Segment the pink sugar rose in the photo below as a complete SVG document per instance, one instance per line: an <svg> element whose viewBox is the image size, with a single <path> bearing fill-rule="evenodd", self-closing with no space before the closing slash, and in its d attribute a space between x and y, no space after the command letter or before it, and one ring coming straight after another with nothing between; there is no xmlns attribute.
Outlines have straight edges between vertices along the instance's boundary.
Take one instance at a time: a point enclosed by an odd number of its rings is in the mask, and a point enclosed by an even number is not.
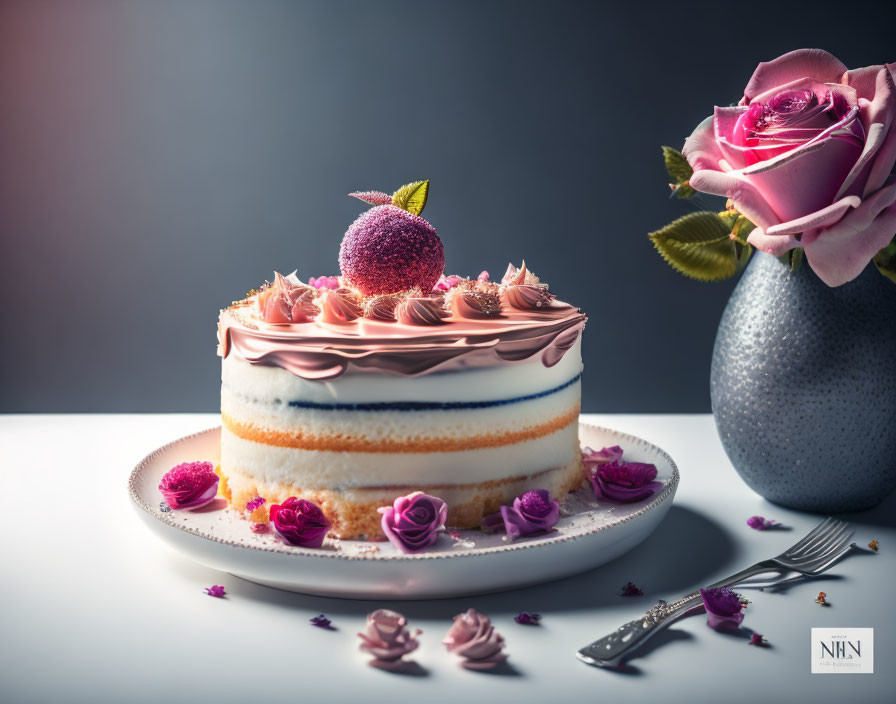
<svg viewBox="0 0 896 704"><path fill-rule="evenodd" d="M487 616L471 608L465 612L454 617L454 622L442 642L448 650L462 658L461 665L467 669L478 670L489 670L508 658L503 652L504 640L495 630Z"/></svg>
<svg viewBox="0 0 896 704"><path fill-rule="evenodd" d="M202 507L214 500L217 493L219 479L211 462L196 461L179 464L168 471L163 476L158 487L168 505L173 509L193 509Z"/></svg>
<svg viewBox="0 0 896 704"><path fill-rule="evenodd" d="M275 504L270 507L270 519L275 533L287 543L292 545L313 548L320 548L329 529L332 525L319 507L310 501L289 497L281 504Z"/></svg>
<svg viewBox="0 0 896 704"><path fill-rule="evenodd" d="M380 609L368 614L365 633L357 633L362 642L360 649L366 651L379 661L387 662L400 660L403 656L417 649L419 645L418 637L423 632L418 629L412 632L406 626L407 622L405 617L399 613L386 609Z"/></svg>
<svg viewBox="0 0 896 704"><path fill-rule="evenodd" d="M445 531L445 524L447 517L447 504L439 498L418 491L394 500L393 506L379 508L378 512L382 514L381 526L386 538L403 553L408 554L422 551L436 543L440 534Z"/></svg>
<svg viewBox="0 0 896 704"><path fill-rule="evenodd" d="M828 286L838 286L857 277L878 251L888 245L896 233L896 83L896 63L850 70L830 53L816 49L801 49L757 66L738 107L716 107L713 115L702 122L685 142L683 153L694 170L689 184L698 191L727 196L744 216L756 225L747 240L757 248L777 256L801 246L812 269Z"/></svg>

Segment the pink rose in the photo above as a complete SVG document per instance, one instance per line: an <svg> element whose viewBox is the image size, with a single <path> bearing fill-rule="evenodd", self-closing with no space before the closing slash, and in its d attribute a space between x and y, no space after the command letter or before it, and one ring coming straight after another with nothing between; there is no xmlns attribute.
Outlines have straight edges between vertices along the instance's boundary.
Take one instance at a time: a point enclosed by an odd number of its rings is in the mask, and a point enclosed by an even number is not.
<svg viewBox="0 0 896 704"><path fill-rule="evenodd" d="M277 535L291 545L314 548L320 548L329 529L332 525L319 507L310 501L289 497L281 505L275 504L270 507L270 520Z"/></svg>
<svg viewBox="0 0 896 704"><path fill-rule="evenodd" d="M689 184L697 190L730 198L738 210L756 225L747 240L759 249L778 256L796 247L803 247L807 261L828 286L838 286L858 276L878 251L888 245L896 232L896 125L896 63L849 70L835 57L819 49L801 49L757 66L738 107L716 107L713 115L702 122L685 142L683 153L694 170Z"/></svg>
<svg viewBox="0 0 896 704"><path fill-rule="evenodd" d="M492 668L508 658L502 651L504 640L495 630L487 616L471 608L466 612L454 617L454 622L442 642L448 650L462 658L461 665L467 669L484 670Z"/></svg>
<svg viewBox="0 0 896 704"><path fill-rule="evenodd" d="M360 648L374 656L377 660L386 662L399 660L405 655L415 650L419 645L418 637L422 633L419 629L413 632L406 628L406 618L397 612L385 609L379 609L367 615L366 632L358 634L362 641Z"/></svg>
<svg viewBox="0 0 896 704"><path fill-rule="evenodd" d="M158 487L168 505L173 509L193 509L201 507L211 502L216 496L219 482L219 478L211 462L197 461L179 464L168 471L162 478Z"/></svg>
<svg viewBox="0 0 896 704"><path fill-rule="evenodd" d="M382 514L381 527L387 539L401 551L406 554L422 551L431 546L437 541L440 533L444 532L447 515L447 506L443 500L418 491L394 500L393 506L379 508L378 512Z"/></svg>

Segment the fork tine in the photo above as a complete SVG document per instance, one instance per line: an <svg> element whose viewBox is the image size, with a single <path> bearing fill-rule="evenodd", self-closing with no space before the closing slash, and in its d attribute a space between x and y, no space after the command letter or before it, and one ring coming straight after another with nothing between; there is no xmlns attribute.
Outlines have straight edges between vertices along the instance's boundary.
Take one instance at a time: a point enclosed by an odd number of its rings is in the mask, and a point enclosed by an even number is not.
<svg viewBox="0 0 896 704"><path fill-rule="evenodd" d="M784 552L780 557L797 557L802 551L811 542L828 531L835 520L832 516L828 516L799 541Z"/></svg>
<svg viewBox="0 0 896 704"><path fill-rule="evenodd" d="M832 539L805 556L789 561L794 565L809 569L815 564L825 560L828 556L839 550L852 539L853 531L848 528L848 526L844 526Z"/></svg>
<svg viewBox="0 0 896 704"><path fill-rule="evenodd" d="M829 516L811 530L797 543L791 546L781 554L781 557L792 554L802 549L808 542L814 538L830 524L834 520L834 516Z"/></svg>
<svg viewBox="0 0 896 704"><path fill-rule="evenodd" d="M836 522L839 524L834 526L823 536L814 541L812 545L804 549L795 559L800 560L809 560L815 558L829 549L829 547L839 541L844 534L852 534L848 524L841 522Z"/></svg>
<svg viewBox="0 0 896 704"><path fill-rule="evenodd" d="M820 564L814 567L811 571L812 575L817 575L822 573L839 560L839 559L853 548L856 547L855 543L850 543L838 549L839 550L832 554L824 561Z"/></svg>

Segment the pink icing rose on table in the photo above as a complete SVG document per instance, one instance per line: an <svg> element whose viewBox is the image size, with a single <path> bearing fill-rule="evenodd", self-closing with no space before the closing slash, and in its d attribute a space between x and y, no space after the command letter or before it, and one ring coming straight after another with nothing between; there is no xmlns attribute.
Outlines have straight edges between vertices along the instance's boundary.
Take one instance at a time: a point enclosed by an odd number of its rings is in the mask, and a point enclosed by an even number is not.
<svg viewBox="0 0 896 704"><path fill-rule="evenodd" d="M275 504L270 507L270 520L275 533L286 542L292 545L313 548L320 548L331 525L321 509L310 501L290 497L285 500L282 505Z"/></svg>
<svg viewBox="0 0 896 704"><path fill-rule="evenodd" d="M716 107L714 115L703 121L686 141L682 152L694 170L689 182L695 190L728 197L737 209L757 226L748 236L749 244L777 256L801 246L812 269L828 286L837 286L856 278L879 250L887 246L896 234L896 124L896 63L850 70L830 53L815 49L801 49L758 65L737 107Z"/></svg>
<svg viewBox="0 0 896 704"><path fill-rule="evenodd" d="M385 609L379 609L367 615L367 623L365 632L358 634L362 641L360 649L374 656L376 661L389 662L397 661L407 654L417 649L419 645L418 636L423 632L419 629L412 633L406 627L406 618L397 612Z"/></svg>
<svg viewBox="0 0 896 704"><path fill-rule="evenodd" d="M201 507L211 502L215 498L218 488L219 478L211 462L198 461L180 464L174 467L163 476L158 488L171 508L176 509L193 509Z"/></svg>
<svg viewBox="0 0 896 704"><path fill-rule="evenodd" d="M467 669L480 670L490 669L507 659L507 655L501 651L505 641L495 630L487 616L471 608L466 612L454 617L454 622L442 642L448 650L462 658L461 665Z"/></svg>
<svg viewBox="0 0 896 704"><path fill-rule="evenodd" d="M499 512L482 518L482 527L485 532L492 532L502 529L506 531L507 535L512 539L549 531L559 521L560 511L559 503L551 498L549 491L542 489L530 491L515 499L512 506L501 506Z"/></svg>
<svg viewBox="0 0 896 704"><path fill-rule="evenodd" d="M377 510L382 514L381 524L383 532L389 541L405 554L419 552L433 545L444 530L447 517L447 505L440 499L419 491L396 499L391 507L382 507Z"/></svg>

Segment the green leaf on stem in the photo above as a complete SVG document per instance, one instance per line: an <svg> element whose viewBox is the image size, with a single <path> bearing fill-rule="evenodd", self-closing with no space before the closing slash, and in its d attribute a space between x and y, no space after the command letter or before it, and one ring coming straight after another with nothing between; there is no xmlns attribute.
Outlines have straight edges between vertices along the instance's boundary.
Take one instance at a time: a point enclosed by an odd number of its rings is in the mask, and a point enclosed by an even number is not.
<svg viewBox="0 0 896 704"><path fill-rule="evenodd" d="M689 185L689 180L693 173L693 171L686 159L679 151L667 146L661 146L665 165L668 174L671 181L669 185L675 196L679 198L689 198L694 195L696 191Z"/></svg>
<svg viewBox="0 0 896 704"><path fill-rule="evenodd" d="M659 253L670 265L682 274L701 281L719 281L733 276L749 258L749 253L738 253L735 242L731 239L729 226L716 212L700 211L678 219L658 231L648 234ZM749 251L750 246L743 246Z"/></svg>

